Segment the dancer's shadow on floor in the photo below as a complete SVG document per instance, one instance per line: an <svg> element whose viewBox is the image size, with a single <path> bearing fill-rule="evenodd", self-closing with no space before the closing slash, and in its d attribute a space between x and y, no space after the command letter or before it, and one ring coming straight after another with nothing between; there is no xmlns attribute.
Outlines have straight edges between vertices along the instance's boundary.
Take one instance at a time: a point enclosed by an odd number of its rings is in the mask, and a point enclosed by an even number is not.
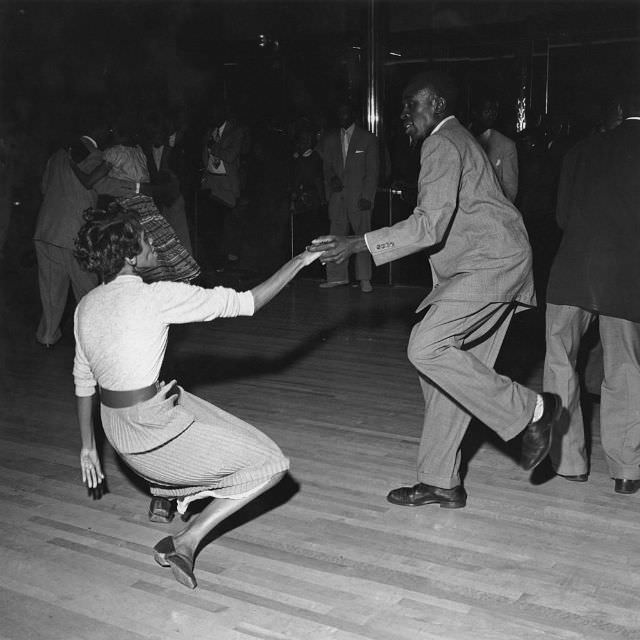
<svg viewBox="0 0 640 640"><path fill-rule="evenodd" d="M237 512L228 517L210 532L201 543L200 550L213 541L231 531L283 505L293 498L300 490L300 484L287 472L281 481L276 485L257 497ZM207 499L189 505L189 518L193 517L204 509L212 501Z"/></svg>
<svg viewBox="0 0 640 640"><path fill-rule="evenodd" d="M285 370L298 361L309 356L317 349L323 346L335 336L339 336L355 327L367 329L389 322L405 321L408 327L414 322L413 305L401 305L389 312L382 309L351 309L339 317L332 318L326 325L301 339L299 343L285 351L268 356L254 354L235 357L217 354L215 345L211 345L211 353L203 352L196 354L183 355L174 350L168 351L160 377L166 380L177 379L180 385L187 390L193 387L230 381L256 375L275 374Z"/></svg>

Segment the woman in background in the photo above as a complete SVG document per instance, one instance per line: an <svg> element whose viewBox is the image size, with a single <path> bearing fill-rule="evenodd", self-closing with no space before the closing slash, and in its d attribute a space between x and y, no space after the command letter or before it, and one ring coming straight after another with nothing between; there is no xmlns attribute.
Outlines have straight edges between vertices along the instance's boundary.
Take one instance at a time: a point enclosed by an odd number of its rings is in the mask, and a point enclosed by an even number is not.
<svg viewBox="0 0 640 640"><path fill-rule="evenodd" d="M126 209L135 211L142 226L153 243L157 256L157 264L140 273L147 282L163 280L190 282L200 275L200 267L187 249L180 240L174 229L161 213L154 198L160 201L174 199L180 194L176 193L177 185L168 174L158 172L156 184L151 186L146 154L136 143L132 127L124 116L113 128L113 144L103 152L104 164L99 166L90 174L84 173L72 162L74 172L85 188L89 189L106 174L110 177L141 183L141 194L116 198L116 202Z"/></svg>

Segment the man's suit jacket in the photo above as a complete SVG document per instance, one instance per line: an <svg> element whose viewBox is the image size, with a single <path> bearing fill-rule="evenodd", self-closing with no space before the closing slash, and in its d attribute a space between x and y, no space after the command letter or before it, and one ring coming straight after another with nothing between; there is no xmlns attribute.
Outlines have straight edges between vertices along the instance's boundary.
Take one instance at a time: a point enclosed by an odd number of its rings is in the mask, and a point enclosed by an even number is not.
<svg viewBox="0 0 640 640"><path fill-rule="evenodd" d="M115 178L106 177L97 182L92 189L86 189L74 173L71 165L69 148L61 148L49 158L42 180L43 199L38 216L34 235L34 239L67 249L74 249L74 240L84 221L83 215L85 210L96 206L98 193L116 196L125 196L133 194L133 183ZM89 137L84 136L73 142L72 146L79 149L83 159L78 158L78 167L87 174L103 162L103 154Z"/></svg>
<svg viewBox="0 0 640 640"><path fill-rule="evenodd" d="M486 140L480 135L479 142L484 149L493 167L499 182L503 189L504 193L511 203L515 202L518 190L518 161L516 145L514 141L493 129L489 129Z"/></svg>
<svg viewBox="0 0 640 640"><path fill-rule="evenodd" d="M324 140L321 146L320 152L323 159L323 170L326 196L329 206L329 217L333 219L345 215L349 212L359 212L358 201L364 199L370 201L373 207L378 182L379 164L378 144L376 136L356 124L349 143L346 163L343 159L340 130L329 133ZM341 192L333 192L329 183L334 175L342 182L343 188Z"/></svg>
<svg viewBox="0 0 640 640"><path fill-rule="evenodd" d="M220 140L216 142L212 141L215 127L207 131L203 148L203 162L205 169L208 165L210 153L224 162L226 175L213 174L205 171L203 188L211 190L212 195L230 206L235 206L235 202L240 194L240 159L245 134L243 128L233 120L227 120Z"/></svg>
<svg viewBox="0 0 640 640"><path fill-rule="evenodd" d="M640 120L626 120L612 131L593 135L577 145L567 154L563 163L557 200L557 221L563 232L563 237L551 270L546 300L552 304L576 306L608 316L640 323Z"/></svg>
<svg viewBox="0 0 640 640"><path fill-rule="evenodd" d="M149 144L143 144L142 148L146 157L151 184L157 180L159 172L164 171L173 171L171 164L172 149L166 143L163 147L162 153L160 157L160 166L157 165L155 159L152 146Z"/></svg>
<svg viewBox="0 0 640 640"><path fill-rule="evenodd" d="M434 288L421 305L421 309L438 300L462 301L517 302L527 305L535 304L531 249L520 213L505 197L486 155L472 134L453 117L423 142L421 150L421 167L418 182L418 202L414 211L405 221L366 234L366 242L377 266L428 247L432 248L430 255Z"/></svg>

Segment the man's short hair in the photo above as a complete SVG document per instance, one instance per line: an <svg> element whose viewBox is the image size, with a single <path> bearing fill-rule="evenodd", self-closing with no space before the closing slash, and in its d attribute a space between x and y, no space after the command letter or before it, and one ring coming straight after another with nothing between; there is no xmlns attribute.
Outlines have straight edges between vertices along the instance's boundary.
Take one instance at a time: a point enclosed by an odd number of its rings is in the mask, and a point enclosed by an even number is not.
<svg viewBox="0 0 640 640"><path fill-rule="evenodd" d="M404 96L411 96L426 88L431 89L435 95L446 100L447 107L447 112L451 112L455 110L459 91L457 84L451 76L445 72L433 70L429 70L416 75L412 78L406 87L403 93Z"/></svg>
<svg viewBox="0 0 640 640"><path fill-rule="evenodd" d="M500 101L495 91L487 88L478 90L472 94L471 106L472 110L478 112L482 111L487 103L498 108L500 104Z"/></svg>

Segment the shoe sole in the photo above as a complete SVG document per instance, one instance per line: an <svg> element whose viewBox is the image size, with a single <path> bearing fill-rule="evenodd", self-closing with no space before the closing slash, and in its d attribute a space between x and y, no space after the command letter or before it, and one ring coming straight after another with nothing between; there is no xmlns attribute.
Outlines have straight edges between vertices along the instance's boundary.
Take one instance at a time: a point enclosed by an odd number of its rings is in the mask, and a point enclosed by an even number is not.
<svg viewBox="0 0 640 640"><path fill-rule="evenodd" d="M457 509L462 508L466 506L466 501L462 502L442 502L435 500L429 500L422 502L397 502L392 499L387 498L388 502L397 506L416 507L423 506L431 504L439 504L440 508L449 509Z"/></svg>
<svg viewBox="0 0 640 640"><path fill-rule="evenodd" d="M547 446L534 463L527 467L523 467L526 471L530 471L534 469L546 458L550 451L552 443L554 429L562 414L562 402L558 396L554 396L554 401L555 405L552 418L549 425L549 440Z"/></svg>
<svg viewBox="0 0 640 640"><path fill-rule="evenodd" d="M638 492L639 489L631 490L633 491L618 490L614 488L614 492L621 495L632 495Z"/></svg>
<svg viewBox="0 0 640 640"><path fill-rule="evenodd" d="M150 522L161 523L167 524L172 522L174 518L174 513L169 516L162 516L150 511L148 514L148 518Z"/></svg>
<svg viewBox="0 0 640 640"><path fill-rule="evenodd" d="M194 575L193 575L191 567L188 566L188 562L185 558L178 554L170 554L166 559L170 566L174 577L179 583L191 589L195 589L197 585L197 582Z"/></svg>

